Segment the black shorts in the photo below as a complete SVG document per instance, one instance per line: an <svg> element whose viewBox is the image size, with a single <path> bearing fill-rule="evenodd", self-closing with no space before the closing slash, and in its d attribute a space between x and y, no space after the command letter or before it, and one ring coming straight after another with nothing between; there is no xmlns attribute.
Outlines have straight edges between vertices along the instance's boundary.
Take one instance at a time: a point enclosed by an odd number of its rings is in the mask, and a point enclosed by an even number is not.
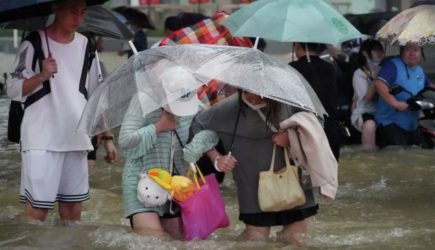
<svg viewBox="0 0 435 250"><path fill-rule="evenodd" d="M369 120L373 120L374 121L375 119L373 114L363 113L362 116L363 123Z"/></svg>
<svg viewBox="0 0 435 250"><path fill-rule="evenodd" d="M96 152L98 148L97 145L97 139L94 135L94 137L92 137L91 141L94 148L94 150L89 152L88 153L87 159L90 160L96 160Z"/></svg>
<svg viewBox="0 0 435 250"><path fill-rule="evenodd" d="M243 221L245 224L250 225L262 227L285 225L291 224L298 221L301 221L316 214L317 214L318 208L317 203L315 206L302 209L281 211L279 212L265 212L259 213L245 214L241 213L239 216L239 220Z"/></svg>

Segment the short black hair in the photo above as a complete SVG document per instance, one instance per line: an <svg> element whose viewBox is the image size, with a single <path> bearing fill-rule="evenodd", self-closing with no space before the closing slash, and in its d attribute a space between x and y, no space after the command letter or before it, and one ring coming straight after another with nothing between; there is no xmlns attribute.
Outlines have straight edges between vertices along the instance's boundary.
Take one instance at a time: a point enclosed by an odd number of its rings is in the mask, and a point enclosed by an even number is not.
<svg viewBox="0 0 435 250"><path fill-rule="evenodd" d="M175 31L180 29L183 28L182 22L181 21L179 17L175 16L170 16L165 19L165 30Z"/></svg>
<svg viewBox="0 0 435 250"><path fill-rule="evenodd" d="M357 61L358 67L362 67L366 65L367 64L367 60L365 56L364 57L364 52L366 53L370 60L371 58L371 52L375 50L385 51L384 50L383 46L378 40L372 39L368 39L364 41L363 41L361 45L360 44L360 49L358 53L358 57Z"/></svg>
<svg viewBox="0 0 435 250"><path fill-rule="evenodd" d="M317 43L311 43L297 42L302 48L305 52L308 49L309 52L314 52L319 53L323 52L326 48L326 46L325 44Z"/></svg>

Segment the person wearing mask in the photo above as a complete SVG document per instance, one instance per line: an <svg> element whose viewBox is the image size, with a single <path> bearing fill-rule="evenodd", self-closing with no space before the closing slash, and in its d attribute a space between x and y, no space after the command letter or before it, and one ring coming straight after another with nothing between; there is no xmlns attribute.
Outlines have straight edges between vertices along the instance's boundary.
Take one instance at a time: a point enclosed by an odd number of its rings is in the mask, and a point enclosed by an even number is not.
<svg viewBox="0 0 435 250"><path fill-rule="evenodd" d="M319 56L319 47L322 45L315 43L294 43L293 50L298 60L289 63L289 65L293 67L301 73L311 86L317 95L328 114L324 122L324 129L330 145L335 157L338 161L340 153L341 139L341 134L339 121L336 116L337 98L338 93L336 84L337 82L337 71L332 64L322 60Z"/></svg>
<svg viewBox="0 0 435 250"><path fill-rule="evenodd" d="M285 165L284 152L283 147L289 146L289 137L286 130L278 130L280 122L290 117L297 109L246 91L239 91L208 109L202 110L197 114L192 122L191 131L195 135L192 140L185 148L184 159L188 162L194 162L204 153L214 162L214 166L218 172L232 173L236 185L239 209L239 220L244 223L245 228L240 237L245 240L269 240L272 226L282 226L282 230L277 235L280 240L297 245L303 244L304 238L308 232L309 218L317 214L318 207L313 194L313 188L310 181L306 181L302 186L306 197L306 203L291 209L275 212L262 212L259 206L258 193L259 172L269 170L273 146L277 145L276 167ZM224 148L225 154L220 153L215 147L219 138ZM308 174L303 179L310 178Z"/></svg>
<svg viewBox="0 0 435 250"><path fill-rule="evenodd" d="M133 98L123 120L119 137L119 144L126 158L122 179L124 215L130 220L130 224L134 232L141 235L150 235L165 239L171 238L178 239L182 238L181 221L181 214L175 202L170 201L160 206L150 206L139 202L137 188L140 174L148 172L151 168L160 167L171 173L185 174L189 164L183 160L183 146L187 144L189 136L189 128L193 117L199 109L199 102L195 91L187 92L192 81L196 81L193 76L181 67L174 66L165 69L160 77L163 91L166 96L160 96L164 100L176 100L165 105L163 109L156 110L144 116L138 96ZM174 166L169 166L172 161ZM183 95L174 96L181 93Z"/></svg>
<svg viewBox="0 0 435 250"><path fill-rule="evenodd" d="M419 111L414 110L410 110L407 101L412 95L416 95L422 90L428 87L435 87L431 83L420 64L422 57L422 48L411 42L404 46L400 46L400 55L389 60L384 64L375 81L376 90L380 97L377 103L375 117L377 125L377 141L380 148L390 145L418 145L428 148L433 148L433 142L424 140L422 135L418 129ZM406 90L394 95L390 91L396 84Z"/></svg>
<svg viewBox="0 0 435 250"><path fill-rule="evenodd" d="M49 86L49 91L35 102L26 107L21 126L21 135L20 139L22 163L20 195L20 201L25 203L25 214L32 219L43 221L47 218L49 209L53 209L55 201L60 203L58 209L61 220L72 221L80 220L81 214L82 202L89 199L89 189L87 159L87 151L94 149L87 134L77 132L76 128L87 101L87 97L98 83L98 73L95 59L86 75L87 83L83 90L80 85L83 66L87 51L88 39L75 31L83 20L86 8L86 0L58 0L53 3L53 10L55 17L54 23L43 30L37 31L41 41L41 48L34 48L31 42L25 40L19 49L15 71L11 75L11 80L8 84L8 96L17 101L24 103L30 98L34 98L38 91ZM107 145L107 163L113 163L118 157L113 142L113 135L107 130L102 137ZM39 70L35 70L31 67L36 49L41 49L45 57ZM49 85L43 84L49 80Z"/></svg>
<svg viewBox="0 0 435 250"><path fill-rule="evenodd" d="M353 85L354 93L351 120L352 124L361 134L361 144L364 149L376 149L376 123L374 119L374 116L376 108L376 100L375 96L376 92L375 85L372 84L380 69L379 65L384 56L384 52L382 44L379 41L371 39L366 39L361 45L358 57L358 68L353 75Z"/></svg>

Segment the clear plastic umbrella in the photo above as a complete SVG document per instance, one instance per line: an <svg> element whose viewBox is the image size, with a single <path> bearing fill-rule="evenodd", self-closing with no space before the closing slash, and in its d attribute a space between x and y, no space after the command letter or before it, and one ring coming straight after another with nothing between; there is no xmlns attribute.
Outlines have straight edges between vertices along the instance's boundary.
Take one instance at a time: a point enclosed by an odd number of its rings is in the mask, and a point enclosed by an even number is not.
<svg viewBox="0 0 435 250"><path fill-rule="evenodd" d="M181 97L185 91L192 91L214 79L221 81L238 88L305 110L313 112L322 117L326 113L318 98L306 80L293 68L256 49L230 46L204 45L180 45L159 47L141 52L131 58L108 76L102 84L92 94L86 106L79 125L79 130L91 135L120 125L131 101L135 96L139 100L143 116ZM192 79L188 86L183 83L184 90L178 95L172 95L168 96L162 86L162 80L169 70L175 67L182 70L174 74L190 74ZM177 80L177 75L172 78Z"/></svg>

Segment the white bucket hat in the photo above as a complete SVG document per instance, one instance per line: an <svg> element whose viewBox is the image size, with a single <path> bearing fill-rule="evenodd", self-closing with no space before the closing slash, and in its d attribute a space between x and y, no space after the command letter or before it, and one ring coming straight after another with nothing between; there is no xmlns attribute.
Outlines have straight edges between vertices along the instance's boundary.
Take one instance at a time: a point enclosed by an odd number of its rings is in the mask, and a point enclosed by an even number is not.
<svg viewBox="0 0 435 250"><path fill-rule="evenodd" d="M168 104L164 106L165 110L177 116L190 116L195 115L198 111L200 102L198 98L195 90L192 90L192 87L197 81L193 75L184 69L180 66L175 66L165 70L165 72L160 76L162 83L163 88L165 92L168 102Z"/></svg>

